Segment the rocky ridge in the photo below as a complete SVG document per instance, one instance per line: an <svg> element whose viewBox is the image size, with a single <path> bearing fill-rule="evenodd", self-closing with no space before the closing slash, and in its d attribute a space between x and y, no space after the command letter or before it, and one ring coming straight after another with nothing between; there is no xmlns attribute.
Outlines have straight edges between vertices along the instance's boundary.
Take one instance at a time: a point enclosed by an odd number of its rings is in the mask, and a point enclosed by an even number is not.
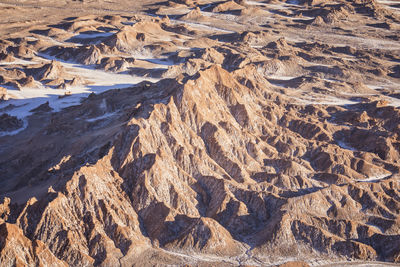
<svg viewBox="0 0 400 267"><path fill-rule="evenodd" d="M281 18L274 25L264 21L249 31L250 22L242 12L251 5L245 1L207 2L177 1L166 10L179 13L185 8L193 10L167 18L153 18L145 15L90 17L61 22L44 31L40 29L31 30L39 40L53 31L59 33L56 44L22 39L3 40L3 48L10 56L35 63L18 62L7 56L0 67L1 85L6 87L3 94L14 91L22 95L31 90L63 90L92 84L94 78L77 71L75 64L89 71L92 67L116 75L132 75L157 78L155 82L145 81L85 97L79 104L54 112L54 102L42 103L23 118L11 115L19 101L2 97L8 105L1 106L0 130L5 133L21 129L19 133L0 135L1 202L0 207L0 262L11 265L30 265L117 266L169 264L214 265L281 265L289 258L303 262L292 262L282 266L306 266L346 260L400 262L399 116L396 69L399 49L385 31L371 37L391 45L390 49L379 48L359 37L385 17L393 25L397 24L397 15L375 1L335 2L305 1L296 5L282 1L258 4L257 8ZM346 33L346 27L360 17L365 24L345 45L335 43L326 27L339 28ZM326 31L318 41L294 40L293 28L307 35L311 31ZM222 28L230 16L242 18ZM399 34L392 26L390 35ZM67 95L58 101L69 100Z"/></svg>

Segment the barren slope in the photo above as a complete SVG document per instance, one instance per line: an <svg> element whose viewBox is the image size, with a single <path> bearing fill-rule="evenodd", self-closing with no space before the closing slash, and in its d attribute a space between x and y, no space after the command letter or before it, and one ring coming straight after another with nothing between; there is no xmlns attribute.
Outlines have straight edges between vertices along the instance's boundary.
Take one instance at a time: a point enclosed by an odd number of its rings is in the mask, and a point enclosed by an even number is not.
<svg viewBox="0 0 400 267"><path fill-rule="evenodd" d="M55 4L46 1L0 4L19 21L21 12L38 9L37 15L52 9L60 10L54 17L5 31L0 42L0 259L1 265L82 266L212 265L289 266L339 266L348 260L355 264L398 264L400 260L400 108L399 92L400 64L400 7L390 1L175 1L139 3L104 3L102 8L94 13L92 1L66 1ZM63 7L82 8L77 17L69 17Z"/></svg>

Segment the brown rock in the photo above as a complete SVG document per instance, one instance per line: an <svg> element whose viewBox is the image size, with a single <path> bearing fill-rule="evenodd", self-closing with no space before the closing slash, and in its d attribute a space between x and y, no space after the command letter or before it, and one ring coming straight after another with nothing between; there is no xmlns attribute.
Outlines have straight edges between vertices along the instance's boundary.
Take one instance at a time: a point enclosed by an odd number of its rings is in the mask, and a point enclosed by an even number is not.
<svg viewBox="0 0 400 267"><path fill-rule="evenodd" d="M7 91L7 89L2 87L0 87L0 100L8 100L9 98Z"/></svg>
<svg viewBox="0 0 400 267"><path fill-rule="evenodd" d="M0 226L0 247L2 247L0 254L0 260L4 265L17 266L24 266L28 265L45 266L49 264L55 264L58 266L68 266L65 262L60 260L39 240L30 241L24 234L22 230L13 224L3 223Z"/></svg>

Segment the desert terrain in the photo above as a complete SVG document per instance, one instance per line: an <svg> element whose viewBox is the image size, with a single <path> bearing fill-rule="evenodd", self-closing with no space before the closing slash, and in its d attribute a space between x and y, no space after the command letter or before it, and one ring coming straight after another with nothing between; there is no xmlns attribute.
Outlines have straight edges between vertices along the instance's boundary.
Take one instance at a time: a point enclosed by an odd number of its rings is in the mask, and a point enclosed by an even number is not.
<svg viewBox="0 0 400 267"><path fill-rule="evenodd" d="M400 260L400 1L360 0L263 0L169 0L111 1L101 0L21 1L0 1L0 54L0 266L346 266L399 266Z"/></svg>

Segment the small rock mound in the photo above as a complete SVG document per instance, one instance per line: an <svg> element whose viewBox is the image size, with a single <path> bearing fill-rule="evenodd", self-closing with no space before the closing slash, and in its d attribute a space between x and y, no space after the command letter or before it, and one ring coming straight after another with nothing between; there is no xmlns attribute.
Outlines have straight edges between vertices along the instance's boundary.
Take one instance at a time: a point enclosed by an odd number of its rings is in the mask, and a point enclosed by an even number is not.
<svg viewBox="0 0 400 267"><path fill-rule="evenodd" d="M240 10L245 9L245 7L239 4L232 0L217 5L217 6L212 9L212 12L218 13L225 12Z"/></svg>
<svg viewBox="0 0 400 267"><path fill-rule="evenodd" d="M89 45L87 46L82 46L75 48L70 47L66 48L65 47L57 46L51 47L45 50L45 52L60 59L67 61L71 61L72 58L77 62L87 65L97 64L102 57L102 52L98 46L94 45Z"/></svg>
<svg viewBox="0 0 400 267"><path fill-rule="evenodd" d="M195 6L195 2L192 0L174 0L170 2L173 2L177 4L185 5L190 7L194 7Z"/></svg>
<svg viewBox="0 0 400 267"><path fill-rule="evenodd" d="M187 14L182 17L181 19L183 20L196 21L203 20L205 18L202 13L199 7L197 7L191 11Z"/></svg>
<svg viewBox="0 0 400 267"><path fill-rule="evenodd" d="M390 12L386 9L381 6L377 1L373 0L357 0L356 2L355 0L356 11L359 13L365 14L372 17L380 19L390 15Z"/></svg>
<svg viewBox="0 0 400 267"><path fill-rule="evenodd" d="M8 132L16 130L22 127L23 125L23 121L14 116L10 116L9 114L5 113L1 115L0 116L0 131L6 131Z"/></svg>
<svg viewBox="0 0 400 267"><path fill-rule="evenodd" d="M251 6L240 10L239 12L239 16L246 17L252 15L256 15L254 14L261 16L261 15L265 15L267 12L264 10L260 8Z"/></svg>
<svg viewBox="0 0 400 267"><path fill-rule="evenodd" d="M18 80L18 84L20 85L19 89L24 88L40 88L41 84L35 80L33 76L28 76L25 78L21 78L23 79Z"/></svg>
<svg viewBox="0 0 400 267"><path fill-rule="evenodd" d="M86 83L85 82L81 77L74 77L69 83L68 81L68 85L71 86L78 86Z"/></svg>
<svg viewBox="0 0 400 267"><path fill-rule="evenodd" d="M117 48L118 50L125 51L129 51L133 49L137 46L142 42L146 41L146 37L145 33L140 33L135 30L132 26L127 26L123 28L118 32L105 40L104 44L108 45L108 46Z"/></svg>
<svg viewBox="0 0 400 267"><path fill-rule="evenodd" d="M28 69L27 73L34 76L36 80L53 80L64 76L64 70L62 66L59 61L53 60L52 59L51 63L46 64L39 68L32 69Z"/></svg>
<svg viewBox="0 0 400 267"><path fill-rule="evenodd" d="M391 68L391 73L389 75L396 78L400 78L400 65L397 65Z"/></svg>
<svg viewBox="0 0 400 267"><path fill-rule="evenodd" d="M6 88L2 87L0 87L0 101L8 100L9 98L8 93Z"/></svg>
<svg viewBox="0 0 400 267"><path fill-rule="evenodd" d="M49 112L53 110L54 109L50 107L49 102L45 102L47 103L42 104L35 108L30 111L33 112L38 113Z"/></svg>
<svg viewBox="0 0 400 267"><path fill-rule="evenodd" d="M5 62L11 62L15 61L15 58L9 54L2 52L0 52L0 61Z"/></svg>
<svg viewBox="0 0 400 267"><path fill-rule="evenodd" d="M88 47L84 47L78 50L78 52L76 55L76 57L77 61L87 65L95 64L99 61L102 56L100 49L95 46L90 46Z"/></svg>
<svg viewBox="0 0 400 267"><path fill-rule="evenodd" d="M45 83L48 86L56 86L56 87L65 82L65 79L60 77L49 81Z"/></svg>
<svg viewBox="0 0 400 267"><path fill-rule="evenodd" d="M127 26L123 27L120 31L111 36L104 41L104 44L110 47L115 48L121 51L125 52L129 52L136 49L146 43L157 41L161 39L168 39L169 33L161 28L161 22L141 21L132 26ZM164 24L168 24L166 21Z"/></svg>
<svg viewBox="0 0 400 267"><path fill-rule="evenodd" d="M270 33L263 31L256 31L254 32L246 31L242 33L241 34L239 40L244 43L255 46L268 44L272 38L272 36Z"/></svg>
<svg viewBox="0 0 400 267"><path fill-rule="evenodd" d="M96 67L98 68L105 69L103 70L115 72L127 70L130 65L125 59L116 57L104 57L100 62L100 64Z"/></svg>
<svg viewBox="0 0 400 267"><path fill-rule="evenodd" d="M280 50L286 50L290 48L290 47L287 43L285 38L283 37L282 37L277 40L269 43L268 44L266 47L271 49Z"/></svg>
<svg viewBox="0 0 400 267"><path fill-rule="evenodd" d="M15 57L22 58L32 58L34 55L35 54L33 50L24 45L18 45L16 46L9 46L7 50L9 54Z"/></svg>
<svg viewBox="0 0 400 267"><path fill-rule="evenodd" d="M216 49L212 48L207 48L205 49L200 51L198 57L206 61L216 64L221 64L223 63L225 58L223 54L217 51Z"/></svg>

